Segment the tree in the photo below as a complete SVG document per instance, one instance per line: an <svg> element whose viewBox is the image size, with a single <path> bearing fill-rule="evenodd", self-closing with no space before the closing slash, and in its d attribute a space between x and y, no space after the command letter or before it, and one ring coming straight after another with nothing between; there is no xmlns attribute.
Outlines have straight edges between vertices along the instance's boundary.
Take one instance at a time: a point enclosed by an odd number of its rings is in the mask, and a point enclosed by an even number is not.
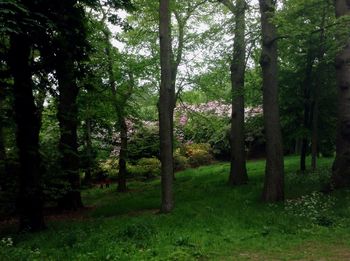
<svg viewBox="0 0 350 261"><path fill-rule="evenodd" d="M171 106L173 102L172 76L171 57L171 40L170 17L170 0L160 0L159 15L160 60L161 74L160 96L159 101L159 124L160 146L161 175L162 193L162 202L160 211L163 213L169 213L174 207L172 186L173 184L173 170L174 172L173 163L172 136L172 115Z"/></svg>
<svg viewBox="0 0 350 261"><path fill-rule="evenodd" d="M14 101L13 108L15 114L16 132L16 142L18 151L19 169L19 193L17 199L17 210L19 214L20 231L38 231L44 229L45 225L43 213L43 197L41 183L42 168L41 156L39 150L39 140L40 122L33 92L34 86L32 78L33 70L33 56L34 46L40 41L43 34L43 29L47 23L47 19L43 18L39 19L37 12L40 8L40 2L30 3L27 1L5 1L0 4L1 39L9 39L6 59L1 58L2 61L6 60L1 67L6 64L13 79L12 92ZM2 45L8 41L5 40Z"/></svg>
<svg viewBox="0 0 350 261"><path fill-rule="evenodd" d="M335 91L332 61L334 56L334 11L329 1L317 0L304 1L300 0L290 0L283 5L275 20L279 29L281 40L279 46L279 56L281 67L279 76L281 89L280 96L281 119L283 132L285 152L300 153L300 169L303 173L306 169L306 158L311 149L312 160L311 165L312 169L316 169L316 159L320 153L328 154L325 149L332 150L334 122L334 91Z"/></svg>
<svg viewBox="0 0 350 261"><path fill-rule="evenodd" d="M218 0L223 4L233 13L235 20L235 27L234 31L235 35L233 53L230 70L231 72L231 82L232 88L231 92L232 98L231 102L232 104L231 129L230 133L231 155L231 165L229 179L229 185L239 185L247 183L248 179L246 167L245 150L244 117L244 85L246 61L245 21L245 11L247 7L245 0L237 0L235 6L230 0Z"/></svg>
<svg viewBox="0 0 350 261"><path fill-rule="evenodd" d="M348 187L350 186L350 68L349 64L350 58L350 46L349 29L350 7L349 1L343 0L335 0L335 6L336 16L339 21L345 21L341 19L347 19L345 25L346 39L343 39L342 34L338 34L338 40L342 42L343 46L337 55L335 62L338 91L338 124L337 131L336 152L336 156L332 170L332 183L335 188Z"/></svg>
<svg viewBox="0 0 350 261"><path fill-rule="evenodd" d="M272 20L274 17L275 8L276 8L274 0L259 0L261 16L262 38L262 49L260 61L263 74L263 99L264 121L266 140L266 161L265 180L262 198L267 202L272 202L279 201L284 199L284 166L283 157L282 138L279 118L278 95L278 71L277 36L277 30Z"/></svg>
<svg viewBox="0 0 350 261"><path fill-rule="evenodd" d="M70 188L60 202L60 207L64 209L71 209L75 210L79 208L83 207L80 190L80 185L79 162L77 133L78 123L78 115L77 100L79 89L77 84L78 76L78 69L76 64L84 59L87 43L85 42L86 38L86 34L84 22L84 12L81 6L77 6L77 1L70 1L56 6L60 14L67 14L54 17L58 31L57 37L55 39L54 44L56 45L55 66L58 83L59 99L57 117L59 122L60 130L59 150L61 155L61 167L63 174L70 183Z"/></svg>
<svg viewBox="0 0 350 261"><path fill-rule="evenodd" d="M20 215L20 230L36 231L41 230L45 227L43 215L43 203L42 192L40 184L40 178L42 173L41 168L41 159L39 151L39 138L40 124L37 115L37 109L34 102L32 76L30 65L31 42L26 33L21 34L12 34L10 42L9 64L14 81L14 96L15 116L17 127L17 146L19 150L20 172L20 184L19 205L18 207Z"/></svg>

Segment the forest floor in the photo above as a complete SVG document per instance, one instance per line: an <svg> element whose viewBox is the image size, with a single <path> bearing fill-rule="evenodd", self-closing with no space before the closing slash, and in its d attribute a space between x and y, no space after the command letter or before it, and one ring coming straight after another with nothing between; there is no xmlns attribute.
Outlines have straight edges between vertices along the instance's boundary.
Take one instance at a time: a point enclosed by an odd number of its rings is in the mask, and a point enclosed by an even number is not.
<svg viewBox="0 0 350 261"><path fill-rule="evenodd" d="M175 191L176 207L172 213L167 215L158 214L157 210L160 204L160 180L145 182L133 182L129 184L130 192L118 194L115 186L105 189L96 188L83 191L84 203L90 208L81 213L79 218L72 217L48 219L48 230L35 234L15 234L10 232L14 229L11 225L0 231L0 260L350 260L350 190L343 190L327 195L318 192L327 181L332 159L319 159L319 172L304 174L297 174L298 164L298 157L287 157L285 161L286 177L286 202L277 204L264 204L260 200L263 183L264 161L252 161L248 163L249 184L241 187L231 188L227 186L229 164L223 163L183 171L176 174Z"/></svg>

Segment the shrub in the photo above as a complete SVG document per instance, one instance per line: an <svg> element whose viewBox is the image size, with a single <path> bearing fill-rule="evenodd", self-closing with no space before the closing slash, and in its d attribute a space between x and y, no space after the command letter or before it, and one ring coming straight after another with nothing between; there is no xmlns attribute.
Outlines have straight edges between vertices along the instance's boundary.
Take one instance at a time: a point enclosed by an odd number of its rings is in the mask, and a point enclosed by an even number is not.
<svg viewBox="0 0 350 261"><path fill-rule="evenodd" d="M174 154L174 167L175 171L185 170L185 169L189 167L189 163L187 158L185 156L175 153Z"/></svg>
<svg viewBox="0 0 350 261"><path fill-rule="evenodd" d="M134 176L139 176L143 177L147 179L160 175L160 171L161 165L160 161L157 158L154 157L150 158L143 158L139 159L135 165L128 165L128 172Z"/></svg>
<svg viewBox="0 0 350 261"><path fill-rule="evenodd" d="M107 173L111 176L116 176L118 172L119 163L119 159L117 158L109 158L108 160L104 161L99 164L101 171Z"/></svg>
<svg viewBox="0 0 350 261"><path fill-rule="evenodd" d="M150 158L159 156L159 131L158 127L154 126L148 127L143 127L138 130L133 134L131 136L129 140L128 149L128 159L134 162L142 158Z"/></svg>
<svg viewBox="0 0 350 261"><path fill-rule="evenodd" d="M213 162L213 156L212 156L210 144L202 143L198 144L190 144L184 145L182 149L183 153L187 158L188 156L188 163L189 163L191 167L196 167L209 164Z"/></svg>

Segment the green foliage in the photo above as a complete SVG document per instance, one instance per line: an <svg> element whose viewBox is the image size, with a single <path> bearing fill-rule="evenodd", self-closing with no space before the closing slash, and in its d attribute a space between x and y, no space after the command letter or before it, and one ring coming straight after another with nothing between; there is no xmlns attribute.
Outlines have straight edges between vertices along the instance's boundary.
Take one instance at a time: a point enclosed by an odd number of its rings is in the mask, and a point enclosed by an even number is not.
<svg viewBox="0 0 350 261"><path fill-rule="evenodd" d="M128 169L128 173L132 175L134 177L142 177L147 179L155 177L160 175L160 169L161 165L159 159L153 157L151 158L142 158L137 161L136 164L128 164L127 169Z"/></svg>
<svg viewBox="0 0 350 261"><path fill-rule="evenodd" d="M186 156L182 155L180 149L176 149L173 156L174 156L174 167L175 171L178 171L188 169L186 168L190 167L188 158Z"/></svg>
<svg viewBox="0 0 350 261"><path fill-rule="evenodd" d="M110 158L105 161L101 161L99 165L100 169L104 172L111 176L117 176L119 164L119 159L117 158Z"/></svg>
<svg viewBox="0 0 350 261"><path fill-rule="evenodd" d="M151 224L141 223L136 223L138 224L134 224L128 225L119 232L119 240L127 240L136 241L141 243L145 243L150 241L154 236L155 232L155 228Z"/></svg>
<svg viewBox="0 0 350 261"><path fill-rule="evenodd" d="M211 151L211 147L210 144L203 143L197 144L198 143L193 143L191 144L186 144L182 146L180 150L182 153L182 155L186 156L188 159L188 164L192 167L196 167L204 165L211 164L212 163L214 159Z"/></svg>
<svg viewBox="0 0 350 261"><path fill-rule="evenodd" d="M136 161L141 158L159 157L159 131L157 127L148 127L144 126L146 127L141 127L137 129L135 133L130 137L128 147L128 159L132 161Z"/></svg>

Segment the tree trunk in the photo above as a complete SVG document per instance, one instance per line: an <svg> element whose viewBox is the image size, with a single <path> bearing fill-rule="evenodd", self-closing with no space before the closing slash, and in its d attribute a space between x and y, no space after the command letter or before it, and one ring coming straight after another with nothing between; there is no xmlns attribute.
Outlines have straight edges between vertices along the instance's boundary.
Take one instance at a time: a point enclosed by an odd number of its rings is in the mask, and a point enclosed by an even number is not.
<svg viewBox="0 0 350 261"><path fill-rule="evenodd" d="M119 158L119 162L118 181L118 186L117 190L120 192L126 192L127 190L126 182L127 170L126 166L127 152L127 147L128 143L127 138L127 126L123 111L119 116L120 134L121 138L121 142Z"/></svg>
<svg viewBox="0 0 350 261"><path fill-rule="evenodd" d="M3 130L4 122L3 114L4 112L3 103L5 99L5 91L3 87L1 88L0 89L0 182L5 175L6 156L5 143L5 139ZM0 185L1 187L1 183Z"/></svg>
<svg viewBox="0 0 350 261"><path fill-rule="evenodd" d="M305 131L309 131L310 129L310 112L311 114L310 105L310 90L312 82L312 70L314 62L314 60L311 53L311 46L310 46L308 51L307 58L305 76L305 78L303 82L304 100L304 115L303 126ZM306 168L306 159L308 148L309 143L308 134L306 133L305 132L302 141L301 151L300 158L300 170L301 172L305 172Z"/></svg>
<svg viewBox="0 0 350 261"><path fill-rule="evenodd" d="M245 52L245 14L246 4L245 0L237 0L235 11L235 34L233 56L231 63L231 73L232 95L232 107L231 130L230 134L231 138L231 165L229 179L229 184L233 186L236 185L246 184L248 180L246 165L245 145L244 140L245 140L244 127L244 90L245 68L245 61L246 57Z"/></svg>
<svg viewBox="0 0 350 261"><path fill-rule="evenodd" d="M172 123L173 119L171 117L172 113L171 106L173 102L172 90L171 61L171 43L170 20L170 13L169 0L160 0L160 7L159 11L160 17L159 25L160 41L160 54L161 76L160 96L159 103L159 123L160 145L161 176L162 198L161 209L159 210L163 213L171 212L174 206L173 197L173 164L172 137Z"/></svg>
<svg viewBox="0 0 350 261"><path fill-rule="evenodd" d="M91 120L89 117L86 121L85 132L86 130L85 138L86 144L87 164L85 172L84 183L85 185L90 186L92 181L92 167L93 163L92 146L91 127Z"/></svg>
<svg viewBox="0 0 350 261"><path fill-rule="evenodd" d="M128 131L125 118L124 107L128 98L131 96L131 92L127 94L124 101L120 101L120 104L118 104L117 95L117 88L113 68L113 60L110 39L110 32L105 28L104 33L106 44L106 54L108 61L108 66L109 84L113 97L113 101L118 124L120 129L121 142L120 149L119 158L118 177L117 182L118 180L117 192L127 192L127 179L126 181L127 171L126 165L127 157L127 147L128 143L127 136L127 131ZM104 12L102 21L105 22L106 16Z"/></svg>
<svg viewBox="0 0 350 261"><path fill-rule="evenodd" d="M29 41L27 37L22 35L12 35L10 42L9 62L14 82L13 88L14 92L14 102L15 118L17 126L16 140L19 153L20 171L19 175L20 188L18 202L18 208L20 219L20 231L38 231L45 228L43 213L43 199L42 190L40 185L41 179L41 159L39 151L39 137L40 125L36 107L34 102L32 76L29 64L29 59L31 50Z"/></svg>
<svg viewBox="0 0 350 261"><path fill-rule="evenodd" d="M317 78L316 83L314 86L312 93L313 98L312 111L312 121L311 119L312 124L311 145L311 167L314 172L317 168L318 146L318 131L319 125L318 127L319 121L319 93L321 90L322 83L320 79L321 78ZM317 57L319 62L321 62L324 56L325 50L324 44L325 36L325 23L327 14L327 10L329 7L329 2L323 9L323 14L320 26L321 30L320 37L320 41L321 47L319 48Z"/></svg>
<svg viewBox="0 0 350 261"><path fill-rule="evenodd" d="M276 28L271 19L273 18L275 10L275 1L269 0L259 0L261 14L262 36L262 51L260 61L263 74L263 97L264 123L266 139L266 163L265 180L262 198L267 202L274 202L284 200L284 170L283 153L281 129L279 117L278 94L278 72L277 37Z"/></svg>
<svg viewBox="0 0 350 261"><path fill-rule="evenodd" d="M74 61L72 56L69 52L69 48L66 48L65 44L62 44L62 50L57 56L57 64L56 73L58 81L59 100L57 116L59 121L60 132L59 149L61 156L61 164L62 172L69 182L71 187L60 203L60 208L71 210L76 210L83 207L80 190L79 162L77 136L77 127L78 123L77 114L78 113L76 100L78 95L79 90L76 81ZM61 42L67 42L70 40L65 38Z"/></svg>
<svg viewBox="0 0 350 261"><path fill-rule="evenodd" d="M315 171L317 167L318 146L318 109L319 111L317 94L316 92L314 95L315 96L314 99L312 113L312 127L311 146L311 167L313 171Z"/></svg>
<svg viewBox="0 0 350 261"><path fill-rule="evenodd" d="M332 184L335 188L350 187L350 67L349 63L350 59L350 39L348 38L341 51L337 54L335 66L336 66L336 74L338 90L338 123L337 130L336 153L336 157L333 164L332 175ZM348 0L335 0L336 16L338 19L350 16L350 4ZM342 36L338 37L342 39Z"/></svg>

